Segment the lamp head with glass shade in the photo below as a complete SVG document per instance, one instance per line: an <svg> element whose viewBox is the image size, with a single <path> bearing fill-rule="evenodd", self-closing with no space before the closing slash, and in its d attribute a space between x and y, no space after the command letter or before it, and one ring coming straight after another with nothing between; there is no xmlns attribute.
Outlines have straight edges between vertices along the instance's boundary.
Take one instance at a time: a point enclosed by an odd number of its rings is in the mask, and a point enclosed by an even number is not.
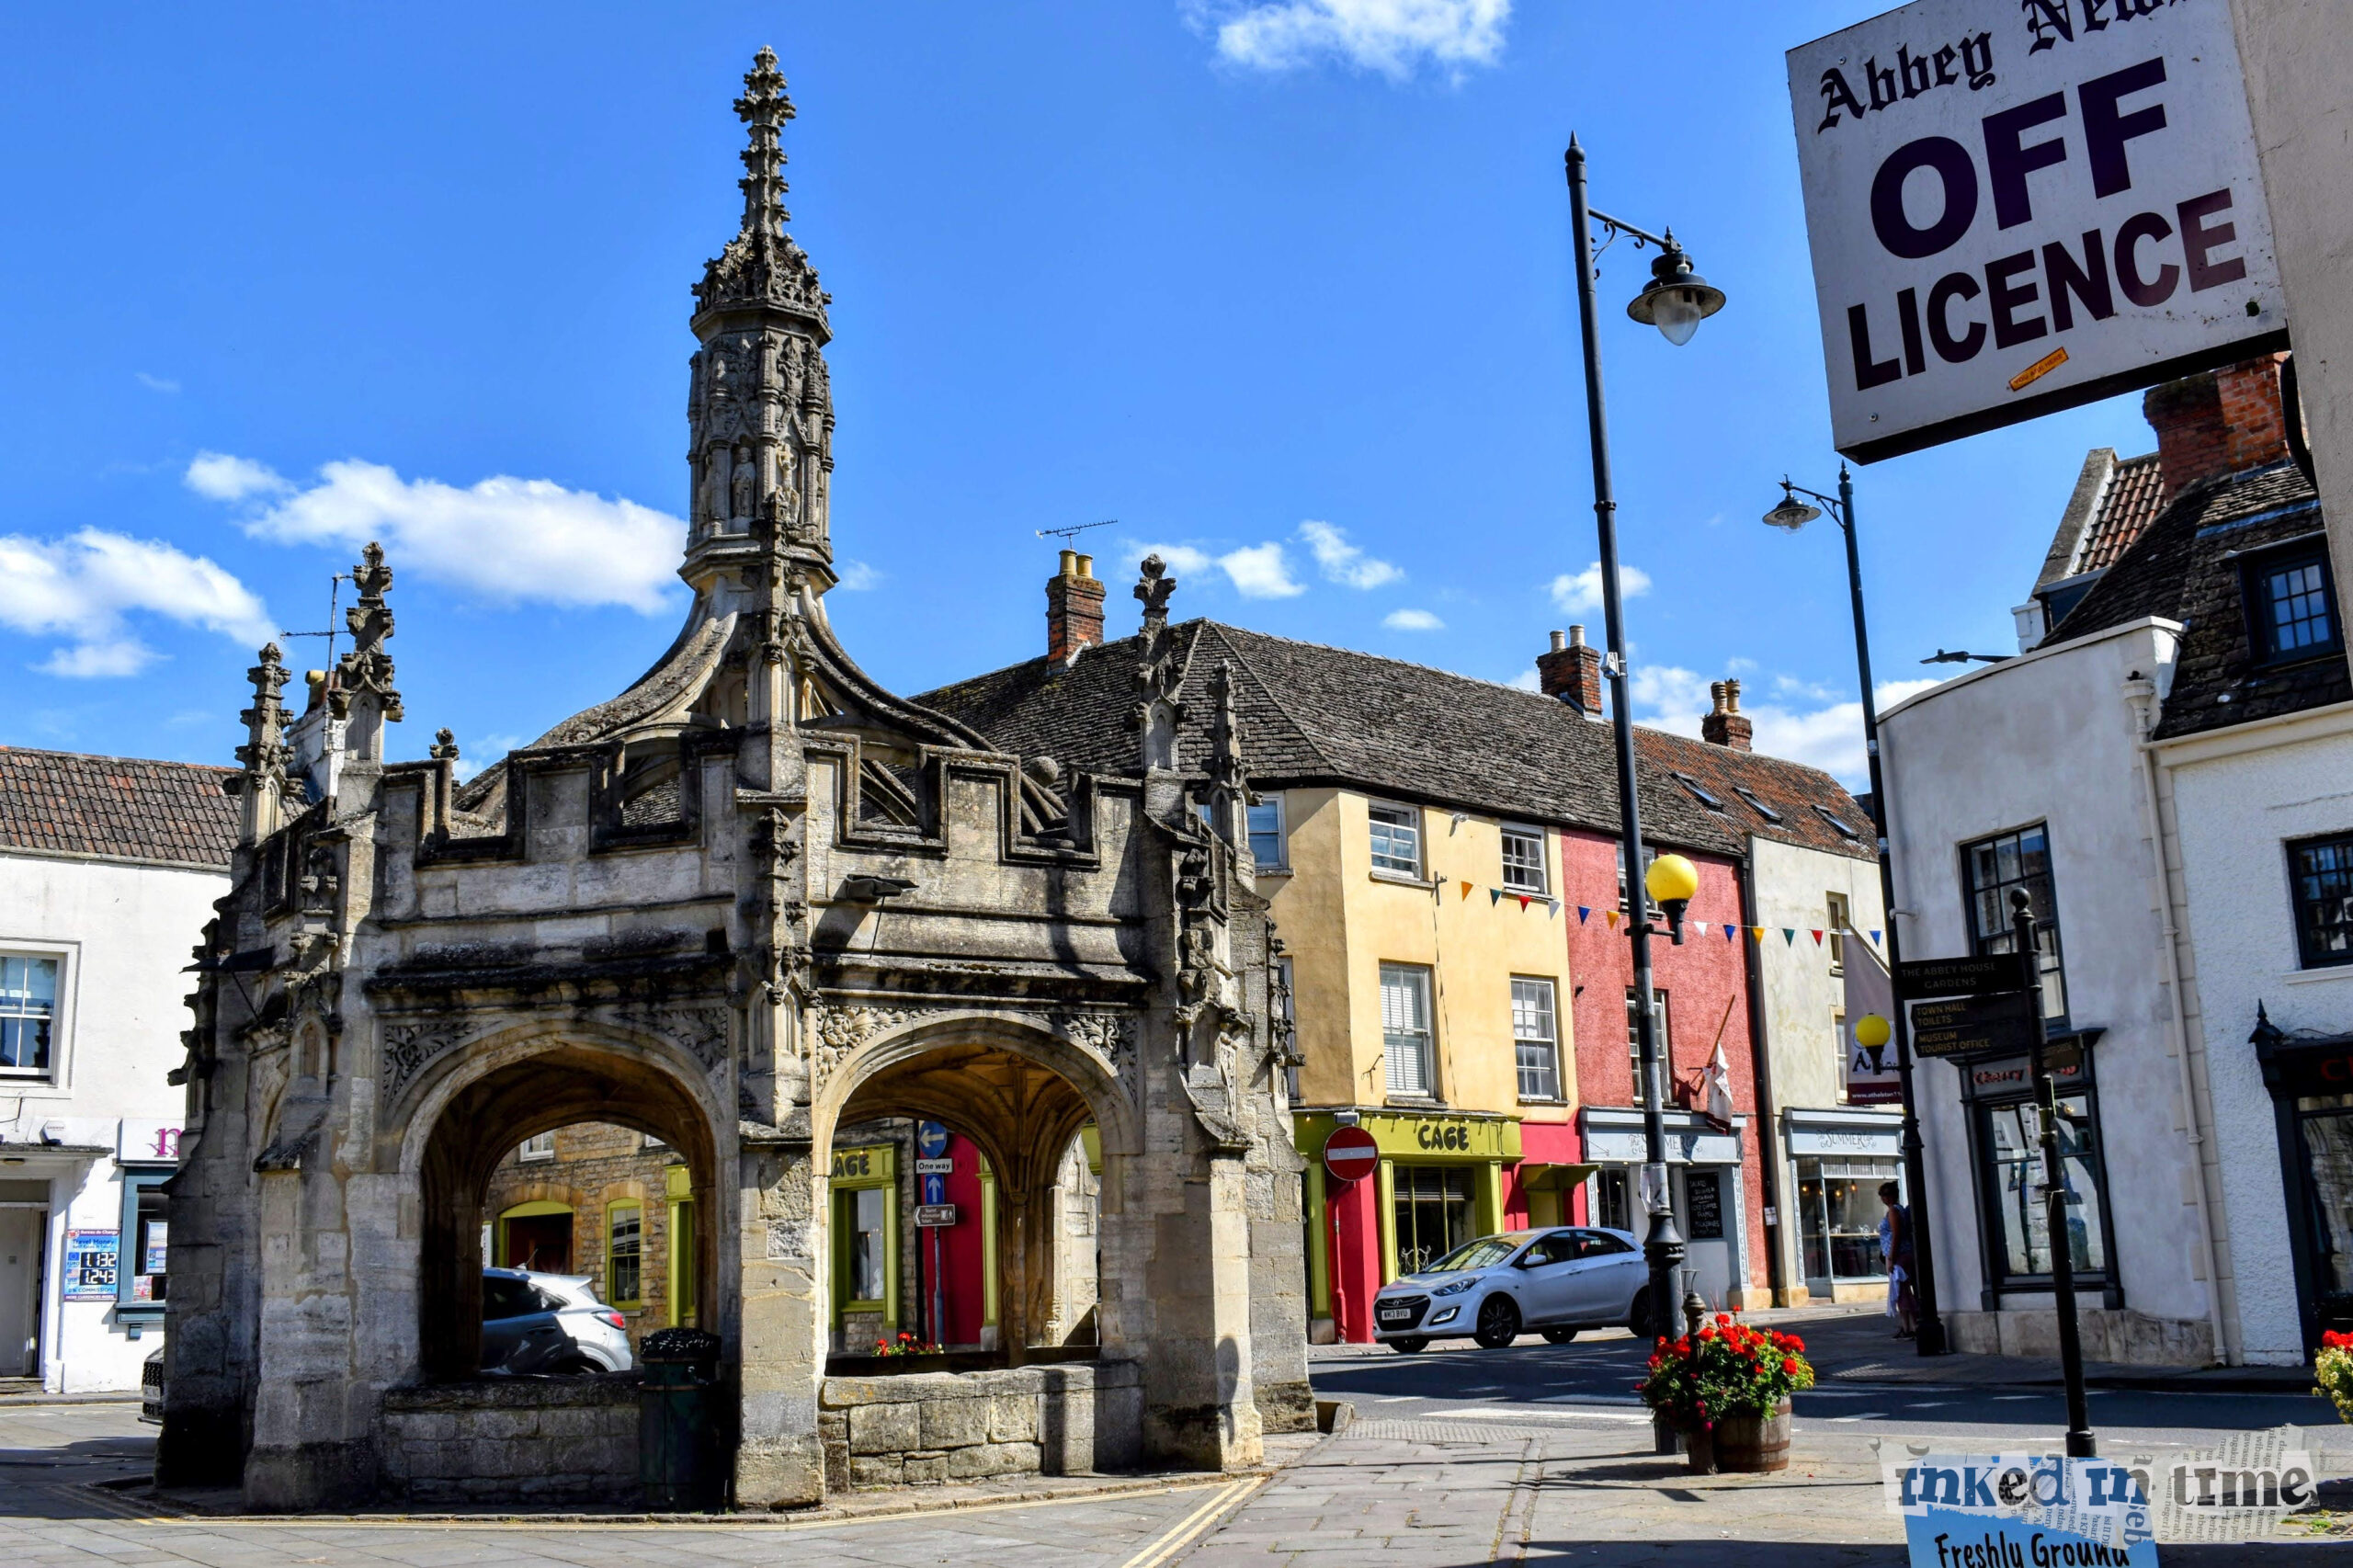
<svg viewBox="0 0 2353 1568"><path fill-rule="evenodd" d="M1689 859L1678 854L1665 854L1654 858L1644 875L1645 889L1667 916L1672 942L1679 946L1684 942L1683 924L1688 904L1699 887L1697 869Z"/></svg>
<svg viewBox="0 0 2353 1568"><path fill-rule="evenodd" d="M1662 253L1652 264L1652 279L1627 307L1627 313L1633 321L1656 327L1670 344L1680 347L1689 341L1700 322L1722 308L1726 296L1693 269L1687 253L1675 243L1670 230L1665 233Z"/></svg>
<svg viewBox="0 0 2353 1568"><path fill-rule="evenodd" d="M1798 499L1791 485L1785 480L1783 499L1764 516L1762 520L1768 525L1794 533L1805 525L1822 516L1821 509Z"/></svg>
<svg viewBox="0 0 2353 1568"><path fill-rule="evenodd" d="M1866 1013L1856 1021L1853 1032L1856 1044L1870 1052L1873 1072L1884 1071L1882 1052L1892 1037L1892 1024L1885 1016L1876 1013Z"/></svg>

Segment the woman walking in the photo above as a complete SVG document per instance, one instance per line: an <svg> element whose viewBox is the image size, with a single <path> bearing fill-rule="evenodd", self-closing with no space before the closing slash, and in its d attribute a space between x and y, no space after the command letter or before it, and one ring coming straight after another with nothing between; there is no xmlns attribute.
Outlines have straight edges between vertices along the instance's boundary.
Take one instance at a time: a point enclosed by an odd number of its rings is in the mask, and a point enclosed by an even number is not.
<svg viewBox="0 0 2353 1568"><path fill-rule="evenodd" d="M1908 1210L1900 1201L1900 1187L1893 1180L1882 1184L1878 1191L1886 1211L1879 1226L1879 1239L1888 1265L1889 1290L1886 1312L1897 1321L1896 1338L1909 1339L1915 1336L1917 1304L1912 1279L1914 1258L1912 1220Z"/></svg>

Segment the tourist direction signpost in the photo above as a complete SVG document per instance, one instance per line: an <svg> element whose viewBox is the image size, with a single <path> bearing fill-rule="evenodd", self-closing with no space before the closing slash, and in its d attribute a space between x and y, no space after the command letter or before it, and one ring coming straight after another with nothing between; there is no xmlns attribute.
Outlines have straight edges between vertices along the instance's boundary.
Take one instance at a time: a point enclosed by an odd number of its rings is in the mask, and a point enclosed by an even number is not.
<svg viewBox="0 0 2353 1568"><path fill-rule="evenodd" d="M1938 997L1911 1005L1912 1043L1915 1056L1948 1057L1985 1053L2028 1053L2040 1046L2040 994L2035 992L2013 991L1990 995Z"/></svg>
<svg viewBox="0 0 2353 1568"><path fill-rule="evenodd" d="M1940 997L1972 997L2031 989L2032 983L2016 954L1996 954L1967 958L1905 960L1898 963L1893 980L1898 1001L1914 1001Z"/></svg>

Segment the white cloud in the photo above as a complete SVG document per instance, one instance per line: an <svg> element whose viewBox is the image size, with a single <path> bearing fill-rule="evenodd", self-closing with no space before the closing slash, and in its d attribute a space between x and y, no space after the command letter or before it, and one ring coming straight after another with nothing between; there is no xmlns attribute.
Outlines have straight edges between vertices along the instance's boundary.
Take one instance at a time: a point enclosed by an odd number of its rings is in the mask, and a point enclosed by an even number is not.
<svg viewBox="0 0 2353 1568"><path fill-rule="evenodd" d="M1293 579L1280 543L1270 541L1236 550L1218 558L1218 562L1241 596L1251 598L1279 598L1295 597L1306 592L1304 586Z"/></svg>
<svg viewBox="0 0 2353 1568"><path fill-rule="evenodd" d="M883 579L883 574L865 562L854 560L844 560L837 567L838 586L845 591L865 591L877 587Z"/></svg>
<svg viewBox="0 0 2353 1568"><path fill-rule="evenodd" d="M275 631L261 600L231 574L206 558L190 556L170 545L86 528L62 540L46 541L23 536L0 537L0 626L21 633L65 640L38 668L57 676L96 678L133 675L161 656L138 640L125 622L128 613L144 613L220 632L256 649Z"/></svg>
<svg viewBox="0 0 2353 1568"><path fill-rule="evenodd" d="M1361 549L1347 542L1343 530L1324 521L1310 520L1301 523L1298 533L1306 541L1323 575L1329 581L1363 591L1404 579L1404 572L1392 563L1366 556Z"/></svg>
<svg viewBox="0 0 2353 1568"><path fill-rule="evenodd" d="M177 381L156 376L143 370L134 372L134 379L149 390L165 394L176 394L182 389Z"/></svg>
<svg viewBox="0 0 2353 1568"><path fill-rule="evenodd" d="M1540 674L1533 667L1520 670L1504 684L1517 689L1540 693L1541 686Z"/></svg>
<svg viewBox="0 0 2353 1568"><path fill-rule="evenodd" d="M216 500L235 501L256 494L286 492L293 487L267 465L252 460L207 450L197 453L184 477L184 483L199 494Z"/></svg>
<svg viewBox="0 0 2353 1568"><path fill-rule="evenodd" d="M1231 62L1264 70L1285 71L1328 56L1402 80L1426 61L1459 75L1464 66L1494 64L1499 57L1511 0L1267 0L1240 6L1188 0L1186 11L1196 27L1213 28L1219 55Z"/></svg>
<svg viewBox="0 0 2353 1568"><path fill-rule="evenodd" d="M1391 612L1383 620L1382 625L1392 630L1412 631L1434 631L1443 630L1444 622L1434 613L1420 608L1400 608Z"/></svg>
<svg viewBox="0 0 2353 1568"><path fill-rule="evenodd" d="M404 480L389 467L358 460L329 462L311 487L296 490L258 462L207 452L191 464L186 482L199 493L228 501L267 494L277 497L267 509L243 522L248 532L278 542L358 545L381 540L394 570L449 584L496 602L532 600L567 606L621 605L648 615L669 608L686 531L680 519L629 501L570 490L549 481L493 476L464 490L429 479Z"/></svg>
<svg viewBox="0 0 2353 1568"><path fill-rule="evenodd" d="M1753 746L1758 752L1810 765L1828 772L1855 790L1868 786L1868 759L1863 742L1861 704L1859 700L1832 701L1818 707L1798 708L1773 701L1757 704L1745 701L1740 711L1753 722ZM1699 735L1702 718L1712 707L1709 677L1675 666L1636 666L1633 676L1636 711L1643 724L1688 735ZM1874 692L1881 710L1938 683L1935 678L1880 682ZM1823 688L1785 678L1775 685L1786 695L1810 695Z"/></svg>
<svg viewBox="0 0 2353 1568"><path fill-rule="evenodd" d="M1603 608L1602 576L1598 561L1575 574L1563 574L1554 578L1550 590L1556 608L1569 613L1597 611ZM1652 580L1638 567L1620 563L1619 574L1622 597L1629 599L1647 594Z"/></svg>

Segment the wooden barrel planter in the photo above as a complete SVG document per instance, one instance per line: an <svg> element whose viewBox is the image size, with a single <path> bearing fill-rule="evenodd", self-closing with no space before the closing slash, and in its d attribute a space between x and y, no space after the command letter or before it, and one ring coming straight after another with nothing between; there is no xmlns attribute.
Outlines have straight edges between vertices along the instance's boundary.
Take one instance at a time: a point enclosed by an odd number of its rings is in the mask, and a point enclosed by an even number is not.
<svg viewBox="0 0 2353 1568"><path fill-rule="evenodd" d="M1730 1417L1716 1422L1707 1442L1712 1469L1726 1472L1771 1472L1788 1469L1792 1428L1791 1402L1785 1397L1769 1415L1745 1415ZM1699 1469L1699 1442L1692 1443L1693 1469Z"/></svg>

